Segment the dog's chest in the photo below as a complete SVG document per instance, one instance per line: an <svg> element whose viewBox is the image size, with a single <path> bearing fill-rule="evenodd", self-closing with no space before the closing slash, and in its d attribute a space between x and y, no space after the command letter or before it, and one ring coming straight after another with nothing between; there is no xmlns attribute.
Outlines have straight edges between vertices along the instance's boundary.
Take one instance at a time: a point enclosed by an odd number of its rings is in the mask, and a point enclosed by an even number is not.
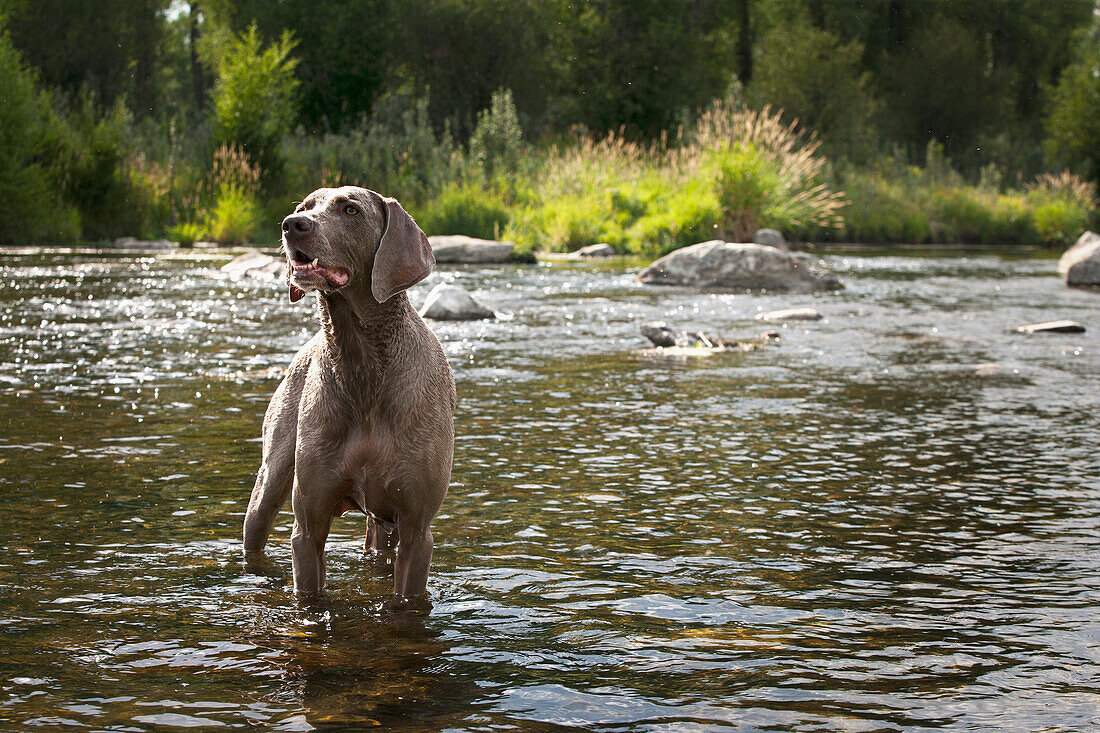
<svg viewBox="0 0 1100 733"><path fill-rule="evenodd" d="M381 496L390 482L396 461L395 442L393 433L386 424L376 421L366 421L352 427L347 434L343 448L342 464L348 475L355 477L354 484L361 485L360 490L365 493L368 499L372 496Z"/></svg>

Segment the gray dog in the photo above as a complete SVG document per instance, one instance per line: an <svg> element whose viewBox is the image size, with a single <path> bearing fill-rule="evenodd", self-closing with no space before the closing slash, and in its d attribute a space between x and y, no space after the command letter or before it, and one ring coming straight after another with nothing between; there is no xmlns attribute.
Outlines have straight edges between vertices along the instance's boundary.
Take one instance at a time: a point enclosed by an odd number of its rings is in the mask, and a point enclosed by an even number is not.
<svg viewBox="0 0 1100 733"><path fill-rule="evenodd" d="M401 597L424 595L433 546L430 524L447 492L453 456L453 417L456 401L454 379L439 341L411 306L405 290L428 276L435 261L427 238L396 200L356 186L313 191L282 223L283 244L288 261L287 279L291 303L302 298L306 290L317 290L321 330L299 351L269 405L263 424L263 456L244 522L244 551L249 558L262 552L279 509L291 493L295 521L291 540L295 592L306 596L321 593L325 582L324 550L332 519L354 508L367 514L366 549L377 553L396 546L395 593Z"/></svg>

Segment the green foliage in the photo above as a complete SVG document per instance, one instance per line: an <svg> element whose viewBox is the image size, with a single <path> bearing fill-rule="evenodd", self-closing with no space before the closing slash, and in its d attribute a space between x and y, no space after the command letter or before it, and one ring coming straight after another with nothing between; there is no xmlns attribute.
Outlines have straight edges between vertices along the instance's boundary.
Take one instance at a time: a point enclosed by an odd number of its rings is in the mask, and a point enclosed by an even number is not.
<svg viewBox="0 0 1100 733"><path fill-rule="evenodd" d="M213 93L216 143L238 145L258 165L268 181L276 180L281 171L281 160L278 153L278 146L291 130L296 114L296 95L300 82L293 76L297 61L290 55L295 45L288 30L276 43L264 48L256 28L252 26L242 33L230 39L220 51L217 60L217 78Z"/></svg>
<svg viewBox="0 0 1100 733"><path fill-rule="evenodd" d="M105 2L74 2L70 0L0 0L0 17L24 59L37 70L45 88L61 90L67 99L89 93L109 107L125 99L139 113L148 114L159 108L158 71L162 64L165 0L109 0Z"/></svg>
<svg viewBox="0 0 1100 733"><path fill-rule="evenodd" d="M6 224L0 232L0 242L51 240L69 240L79 235L79 217L74 208L60 201L57 194L62 184L63 172L58 162L64 149L64 128L50 106L48 97L37 89L34 74L26 68L5 34L0 34L0 122L0 157L4 170L0 180L0 217Z"/></svg>
<svg viewBox="0 0 1100 733"><path fill-rule="evenodd" d="M523 135L511 91L504 89L493 93L490 108L479 113L477 125L469 141L469 156L472 163L478 167L487 181L491 181L497 175L506 175L513 174L518 170L523 150Z"/></svg>
<svg viewBox="0 0 1100 733"><path fill-rule="evenodd" d="M1046 124L1048 135L1046 145L1052 156L1095 180L1100 182L1100 17L1079 44L1077 58L1064 70L1052 95L1052 105Z"/></svg>
<svg viewBox="0 0 1100 733"><path fill-rule="evenodd" d="M106 111L102 110L90 99L84 98L68 111L66 118L70 138L65 195L79 210L83 237L96 240L108 239L125 235L152 236L166 223L168 215L166 194L167 184L164 173L155 166L143 166L141 158L130 146L132 123L129 113L121 103Z"/></svg>
<svg viewBox="0 0 1100 733"><path fill-rule="evenodd" d="M979 30L973 30L954 20L931 16L919 23L906 45L897 49L882 73L886 102L882 108L884 129L912 150L921 150L929 140L944 142L951 157L968 156L981 132L1002 125L1007 115L1009 80L996 66L992 67Z"/></svg>
<svg viewBox="0 0 1100 733"><path fill-rule="evenodd" d="M229 245L240 245L254 241L258 229L259 215L259 205L254 195L235 186L223 186L218 192L213 205L209 212L205 227L207 237L213 241Z"/></svg>
<svg viewBox="0 0 1100 733"><path fill-rule="evenodd" d="M836 236L853 241L904 243L946 243L1066 245L1094 223L1095 188L1072 175L1043 176L1023 190L1000 191L991 187L968 185L956 177L944 181L943 172L931 176L927 170L910 168L885 172L849 170L839 177L836 185L843 186L850 204L845 213L845 229Z"/></svg>
<svg viewBox="0 0 1100 733"><path fill-rule="evenodd" d="M797 120L803 129L821 131L826 150L832 154L854 159L865 158L871 151L869 141L873 138L871 120L876 105L871 93L871 74L862 68L863 47L858 41L842 42L830 32L799 24L777 26L764 38L749 91L749 100L759 107L768 106L782 110L786 119Z"/></svg>
<svg viewBox="0 0 1100 733"><path fill-rule="evenodd" d="M169 227L165 233L167 239L178 243L183 246L190 246L203 238L204 230L202 226L195 222L180 222Z"/></svg>
<svg viewBox="0 0 1100 733"><path fill-rule="evenodd" d="M463 179L465 172L465 157L446 131L437 136L431 125L426 98L403 93L381 99L371 116L345 132L311 136L300 130L285 144L290 189L302 196L320 185L360 185L400 198L407 203L421 202L439 194L449 182Z"/></svg>
<svg viewBox="0 0 1100 733"><path fill-rule="evenodd" d="M502 199L478 186L452 184L443 190L440 195L418 210L416 219L421 228L429 234L460 234L487 239L498 239L509 219L510 211Z"/></svg>
<svg viewBox="0 0 1100 733"><path fill-rule="evenodd" d="M765 110L757 112L739 110L732 102L715 104L700 120L693 133L692 154L705 160L703 171L712 171L723 215L722 230L727 238L736 241L750 241L758 226L768 226L792 233L815 228L838 228L842 222L843 197L823 183L823 171L827 160L818 153L819 142L805 140L794 126L783 123L779 114Z"/></svg>
<svg viewBox="0 0 1100 733"><path fill-rule="evenodd" d="M1068 172L1057 175L1041 175L1028 189L1025 201L1033 207L1034 228L1041 241L1061 245L1071 244L1085 230L1096 223L1097 189L1095 184L1084 181Z"/></svg>
<svg viewBox="0 0 1100 733"><path fill-rule="evenodd" d="M759 225L777 226L792 234L840 225L841 198L820 181L825 160L816 154L815 143L805 143L794 129L782 123L778 115L737 110L732 104L716 104L703 116L682 144L676 147L642 146L612 135L599 142L588 138L552 152L532 177L532 200L512 219L507 236L537 248L568 250L601 240L631 252L657 253L719 236L747 241Z"/></svg>

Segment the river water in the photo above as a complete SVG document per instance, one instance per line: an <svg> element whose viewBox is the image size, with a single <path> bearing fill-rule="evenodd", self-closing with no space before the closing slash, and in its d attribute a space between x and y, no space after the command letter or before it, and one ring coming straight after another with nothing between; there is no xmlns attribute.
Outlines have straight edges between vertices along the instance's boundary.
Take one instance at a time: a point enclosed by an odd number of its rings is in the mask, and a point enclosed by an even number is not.
<svg viewBox="0 0 1100 733"><path fill-rule="evenodd" d="M849 285L841 293L813 296L710 294L637 285L628 266L553 265L442 269L412 292L416 303L439 281L458 282L503 316L501 321L434 325L454 367L459 393L454 479L436 523L430 613L392 610L387 569L362 562L363 520L350 514L337 521L328 545L329 597L317 606L300 607L290 593L289 513L277 525L264 572L241 566L240 526L258 461L261 418L282 369L313 330L312 297L293 307L272 283L230 280L218 271L230 253L153 254L8 250L0 274L0 726L136 731L173 727L359 730L542 731L1083 730L1100 724L1100 294L1063 288L1050 261L984 255L921 257L835 255L825 259ZM637 325L655 319L729 338L764 331L755 312L804 305L818 307L825 320L780 326L782 341L761 351L700 357L664 357L646 349ZM1083 322L1086 334L1017 335L1009 327L1059 317Z"/></svg>

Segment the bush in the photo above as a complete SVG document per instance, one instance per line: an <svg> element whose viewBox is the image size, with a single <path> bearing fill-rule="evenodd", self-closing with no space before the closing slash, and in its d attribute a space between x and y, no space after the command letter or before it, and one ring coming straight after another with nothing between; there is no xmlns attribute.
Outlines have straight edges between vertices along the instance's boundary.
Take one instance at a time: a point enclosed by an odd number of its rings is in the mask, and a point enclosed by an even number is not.
<svg viewBox="0 0 1100 733"><path fill-rule="evenodd" d="M63 126L51 107L48 97L37 89L35 76L24 64L6 34L0 34L0 132L0 160L4 160L4 170L0 180L0 216L6 224L0 235L0 242L9 243L46 240L71 240L79 237L79 216L74 207L58 200L57 192L62 189L63 171L59 162L67 151Z"/></svg>
<svg viewBox="0 0 1100 733"><path fill-rule="evenodd" d="M692 136L694 140L686 155L703 159L703 170L714 169L719 202L722 208L722 232L734 241L750 241L757 227L763 225L793 233L838 228L842 223L843 195L829 189L822 177L827 160L817 153L819 142L803 138L795 126L782 123L781 115L766 108L759 112L738 110L733 104L720 102L715 104L700 120Z"/></svg>
<svg viewBox="0 0 1100 733"><path fill-rule="evenodd" d="M197 241L203 238L204 231L202 226L194 222L181 222L169 227L166 231L166 237L170 240L178 243L183 246L191 246Z"/></svg>
<svg viewBox="0 0 1100 733"><path fill-rule="evenodd" d="M238 145L260 169L267 183L275 182L282 171L282 163L277 146L290 133L296 113L296 96L299 83L293 74L298 61L290 55L295 44L287 31L275 45L263 48L255 25L229 41L216 59L217 77L213 93L215 125L215 143Z"/></svg>
<svg viewBox="0 0 1100 733"><path fill-rule="evenodd" d="M423 202L440 194L446 186L465 177L465 158L445 130L440 136L433 131L428 113L428 100L401 93L383 98L376 105L370 117L360 120L359 124L343 133L327 133L318 137L310 136L300 129L284 146L288 159L290 186L300 196L322 185L360 185L400 199L405 203Z"/></svg>
<svg viewBox="0 0 1100 733"><path fill-rule="evenodd" d="M492 181L496 175L514 174L518 170L523 150L523 134L511 91L504 89L493 93L490 108L479 113L477 125L469 141L469 155L472 163L477 166L486 181Z"/></svg>
<svg viewBox="0 0 1100 733"><path fill-rule="evenodd" d="M1097 202L1097 192L1095 184L1087 182L1067 172L1057 175L1041 175L1027 188L1026 201L1034 207L1033 216L1035 230L1041 241L1052 244L1065 245L1075 241L1081 232L1089 228L1095 221L1095 209Z"/></svg>
<svg viewBox="0 0 1100 733"><path fill-rule="evenodd" d="M775 226L795 235L840 225L843 200L823 182L825 160L817 154L817 143L804 140L793 127L782 123L778 114L737 110L732 103L715 104L678 146L640 146L613 134L599 141L583 136L575 144L551 150L533 175L528 204L512 218L507 236L529 246L554 250L567 250L602 240L630 252L658 253L721 235L740 240L750 239L758 225Z"/></svg>
<svg viewBox="0 0 1100 733"><path fill-rule="evenodd" d="M206 227L207 236L213 241L230 245L237 245L249 243L255 240L259 219L259 206L254 195L238 187L226 186L221 189L208 216Z"/></svg>
<svg viewBox="0 0 1100 733"><path fill-rule="evenodd" d="M69 109L65 119L68 124L71 153L66 163L67 171L66 197L75 204L79 212L83 237L98 240L127 235L149 238L162 230L170 215L169 174L163 167L150 163L131 149L132 121L130 114L120 101L109 111L102 111L90 97L84 97Z"/></svg>
<svg viewBox="0 0 1100 733"><path fill-rule="evenodd" d="M476 186L452 184L426 206L418 210L417 222L424 231L430 234L460 234L487 239L498 239L509 219L509 209L500 198Z"/></svg>

